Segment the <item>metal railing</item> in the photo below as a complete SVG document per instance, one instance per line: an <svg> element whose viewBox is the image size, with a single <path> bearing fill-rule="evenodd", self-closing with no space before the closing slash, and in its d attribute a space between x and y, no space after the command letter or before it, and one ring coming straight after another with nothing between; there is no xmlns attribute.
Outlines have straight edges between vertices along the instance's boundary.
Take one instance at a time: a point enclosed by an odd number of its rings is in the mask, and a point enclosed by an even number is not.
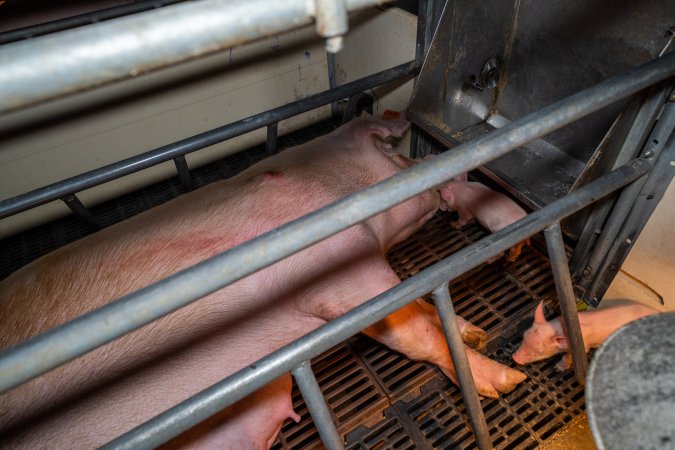
<svg viewBox="0 0 675 450"><path fill-rule="evenodd" d="M346 12L381 4L391 0L288 0L272 2L265 0L200 0L177 4L100 23L5 45L0 48L0 114L135 76L242 44L310 24L316 19L318 33L330 40L341 39L333 33L346 30ZM337 50L340 46L330 45L328 50ZM340 17L327 14L330 12L340 13ZM336 28L333 22L342 24Z"/></svg>
<svg viewBox="0 0 675 450"><path fill-rule="evenodd" d="M5 391L121 336L294 253L474 168L650 85L675 74L675 54L670 54L643 65L627 73L610 79L430 160L414 166L394 176L240 245L5 351L0 357L0 393ZM149 448L164 442L290 370L303 379L303 395L310 397L310 410L329 448L340 448L341 442L335 442L334 424L325 417L325 402L307 371L310 359L435 288L441 305L450 302L443 294L447 282L536 233L550 227L545 237L554 254L562 242L558 227L560 220L645 175L654 163L652 158L634 160L471 246L460 251L333 321L315 330L240 371L111 442L109 448ZM454 324L452 312L441 307L439 313L453 356L461 358L464 351L452 338ZM483 419L476 409L475 402L469 400L467 405L482 449L489 443ZM562 304L571 300L565 293L569 279L555 277ZM558 255L551 258L554 273L567 271L565 258ZM458 361L459 380L471 380L469 368ZM566 326L574 322L574 310L563 306ZM570 339L577 368L578 339ZM463 391L469 392L471 388L464 381ZM574 332L574 325L567 332Z"/></svg>
<svg viewBox="0 0 675 450"><path fill-rule="evenodd" d="M305 98L187 138L158 148L52 184L0 202L0 219L49 202L60 199L79 192L173 159L179 158L187 154L261 128L267 126L275 127L278 122L338 100L355 95L379 85L411 75L418 69L413 60L400 65L345 84L334 89L311 95ZM268 133L268 143L272 140L276 140L276 133Z"/></svg>

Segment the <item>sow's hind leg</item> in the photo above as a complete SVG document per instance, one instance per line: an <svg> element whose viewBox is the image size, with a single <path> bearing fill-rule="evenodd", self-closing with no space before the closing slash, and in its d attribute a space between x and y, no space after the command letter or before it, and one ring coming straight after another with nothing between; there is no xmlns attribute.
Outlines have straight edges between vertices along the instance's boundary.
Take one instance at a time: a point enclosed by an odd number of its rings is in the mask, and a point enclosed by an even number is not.
<svg viewBox="0 0 675 450"><path fill-rule="evenodd" d="M280 431L285 419L290 418L297 422L301 419L293 409L291 394L292 381L291 375L287 373L266 385L257 391L194 427L160 447L162 450L191 449L265 450L271 447Z"/></svg>
<svg viewBox="0 0 675 450"><path fill-rule="evenodd" d="M456 321L461 335L464 342L471 348L478 350L485 348L487 340L487 334L485 331L459 316L456 316ZM436 308L422 299L417 299L416 301L419 307L436 326L442 329L439 316Z"/></svg>
<svg viewBox="0 0 675 450"><path fill-rule="evenodd" d="M419 302L414 301L363 330L365 334L412 359L427 361L437 365L448 376L455 382L457 381L447 344L440 328L421 306ZM369 259L366 270L352 271L348 289L341 290L344 312L397 285L401 282L383 257ZM487 397L496 398L499 394L511 391L515 386L526 378L524 374L494 361L467 347L467 355L471 369L479 394ZM335 294L338 287L333 285ZM323 317L328 320L335 317Z"/></svg>

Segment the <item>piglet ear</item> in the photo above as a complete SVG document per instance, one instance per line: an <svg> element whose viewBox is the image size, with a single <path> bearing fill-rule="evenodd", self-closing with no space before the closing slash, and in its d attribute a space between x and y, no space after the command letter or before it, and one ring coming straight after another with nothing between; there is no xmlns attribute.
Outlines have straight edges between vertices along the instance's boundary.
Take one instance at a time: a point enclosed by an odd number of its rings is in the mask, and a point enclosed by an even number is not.
<svg viewBox="0 0 675 450"><path fill-rule="evenodd" d="M537 324L543 324L547 322L545 317L544 314L544 306L543 301L540 301L540 302L537 307L534 314L534 323Z"/></svg>

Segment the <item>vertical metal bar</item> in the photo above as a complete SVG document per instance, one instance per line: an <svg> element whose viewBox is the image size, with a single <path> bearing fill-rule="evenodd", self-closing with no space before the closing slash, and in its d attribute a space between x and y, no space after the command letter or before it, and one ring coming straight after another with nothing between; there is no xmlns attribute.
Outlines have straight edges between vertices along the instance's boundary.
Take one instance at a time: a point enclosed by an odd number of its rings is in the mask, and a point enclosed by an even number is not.
<svg viewBox="0 0 675 450"><path fill-rule="evenodd" d="M337 87L337 71L335 59L335 54L328 52L327 55L327 63L328 75L329 87L331 90ZM338 113L338 101L332 101L331 104L331 109L332 117L335 118Z"/></svg>
<svg viewBox="0 0 675 450"><path fill-rule="evenodd" d="M662 110L667 94L673 88L671 83L663 82L650 88L645 97L626 137L618 150L612 169L619 167L637 155L643 146L659 114ZM593 272L597 272L597 267L590 267L588 259L601 233L604 225L613 207L619 203L617 196L604 199L595 204L571 258L569 264L575 280L587 277ZM611 147L603 150L604 152L611 151ZM573 186L573 190L579 186ZM577 179L576 185L580 182Z"/></svg>
<svg viewBox="0 0 675 450"><path fill-rule="evenodd" d="M267 155L270 156L277 153L277 148L278 126L278 122L275 122L267 126L266 151Z"/></svg>
<svg viewBox="0 0 675 450"><path fill-rule="evenodd" d="M89 226L95 230L99 230L102 228L93 215L80 200L75 194L71 194L60 199L71 209L70 210L85 221Z"/></svg>
<svg viewBox="0 0 675 450"><path fill-rule="evenodd" d="M353 119L358 103L362 97L363 94L356 94L351 96L350 96L346 107L344 115L343 114L341 125L344 125Z"/></svg>
<svg viewBox="0 0 675 450"><path fill-rule="evenodd" d="M616 237L605 253L605 257L600 263L587 291L588 296L594 298L602 298L628 254L669 185L675 173L675 132L672 132L669 138L663 137L666 144L661 151L654 150L654 155L650 159L658 159L655 165L648 175L646 180L640 184L641 188ZM669 128L673 131L673 115L663 114L654 130L665 124L668 129L667 120L671 121ZM639 183L633 183L626 189L631 188Z"/></svg>
<svg viewBox="0 0 675 450"><path fill-rule="evenodd" d="M418 66L421 67L432 42L433 35L440 19L445 4L445 0L419 0L418 5L418 17L416 49L415 59ZM421 129L417 126L413 125L411 131L411 145L409 156L414 159L421 158L429 154L441 152L446 148L433 139L432 139ZM414 79L415 86L417 85L419 74Z"/></svg>
<svg viewBox="0 0 675 450"><path fill-rule="evenodd" d="M452 360L459 383L460 388L470 419L476 440L479 449L491 449L492 445L487 425L467 358L463 341L457 324L455 311L450 297L447 281L433 291L433 297L450 351Z"/></svg>
<svg viewBox="0 0 675 450"><path fill-rule="evenodd" d="M561 231L559 223L555 223L544 230L550 261L561 311L561 316L571 355L576 378L580 384L584 384L588 368L585 349L578 316L576 309L576 302L573 290Z"/></svg>
<svg viewBox="0 0 675 450"><path fill-rule="evenodd" d="M635 182L623 190L612 211L603 230L594 247L586 265L587 269L579 284L585 289L584 298L590 299L593 303L597 303L602 294L597 288L602 284L609 284L617 272L618 268L615 264L608 272L611 260L615 259L619 238L625 239L629 236L620 236L624 228L628 217L637 204L646 200L639 197L648 178L644 178ZM652 164L656 161L666 145L675 125L675 106L674 102L668 102L663 109L642 150L641 157L647 160ZM632 231L638 235L646 221L646 217L640 228L636 228ZM660 180L663 184L663 189L667 186L666 180ZM628 248L623 249L627 252Z"/></svg>
<svg viewBox="0 0 675 450"><path fill-rule="evenodd" d="M303 362L292 371L299 388L316 426L320 436L326 448L330 450L336 449L344 449L343 443L340 437L327 404L321 392L317 381L311 369L310 361Z"/></svg>
<svg viewBox="0 0 675 450"><path fill-rule="evenodd" d="M174 163L176 167L178 175L182 185L189 191L193 190L193 186L186 159L184 155L174 158Z"/></svg>

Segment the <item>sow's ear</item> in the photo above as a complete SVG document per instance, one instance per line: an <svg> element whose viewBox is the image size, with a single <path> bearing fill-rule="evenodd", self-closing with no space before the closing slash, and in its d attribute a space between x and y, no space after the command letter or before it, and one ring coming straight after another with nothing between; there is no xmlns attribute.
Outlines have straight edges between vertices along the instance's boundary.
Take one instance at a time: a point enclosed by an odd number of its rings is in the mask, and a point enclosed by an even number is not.
<svg viewBox="0 0 675 450"><path fill-rule="evenodd" d="M368 133L377 137L384 141L385 140L392 136L399 138L401 138L410 127L411 123L404 119L400 112L385 110L383 118L369 117L369 128Z"/></svg>
<svg viewBox="0 0 675 450"><path fill-rule="evenodd" d="M534 314L534 323L537 324L543 324L547 322L545 317L544 314L544 309L543 311L544 306L543 301L540 301L540 302L537 307Z"/></svg>

